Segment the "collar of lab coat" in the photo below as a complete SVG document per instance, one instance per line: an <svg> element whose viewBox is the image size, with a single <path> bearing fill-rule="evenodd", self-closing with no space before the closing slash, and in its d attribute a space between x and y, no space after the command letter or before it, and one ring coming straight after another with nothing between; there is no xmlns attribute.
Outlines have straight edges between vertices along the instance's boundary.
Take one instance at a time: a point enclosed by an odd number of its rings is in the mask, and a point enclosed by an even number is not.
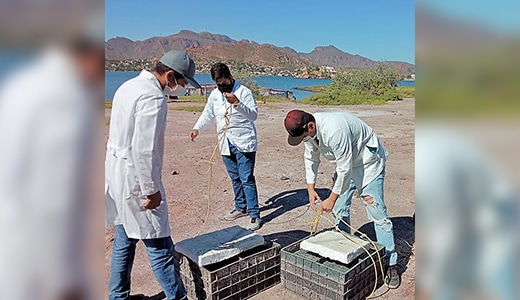
<svg viewBox="0 0 520 300"><path fill-rule="evenodd" d="M240 82L238 80L234 79L234 85L232 91L233 94L240 86Z"/></svg>
<svg viewBox="0 0 520 300"><path fill-rule="evenodd" d="M240 84L238 80L236 79L234 79L234 85L232 89L231 93L235 93L235 92L240 86Z"/></svg>
<svg viewBox="0 0 520 300"><path fill-rule="evenodd" d="M156 87L160 89L161 91L163 90L159 81L155 76L154 74L146 70L142 70L139 76L141 76L152 81Z"/></svg>

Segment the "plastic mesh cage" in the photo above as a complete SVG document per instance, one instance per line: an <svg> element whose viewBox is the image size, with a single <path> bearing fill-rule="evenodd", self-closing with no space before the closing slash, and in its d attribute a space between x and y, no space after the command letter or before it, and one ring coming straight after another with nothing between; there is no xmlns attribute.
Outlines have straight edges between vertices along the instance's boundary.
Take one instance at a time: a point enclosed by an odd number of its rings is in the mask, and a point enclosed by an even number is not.
<svg viewBox="0 0 520 300"><path fill-rule="evenodd" d="M218 263L202 267L199 266L188 258L178 253L180 273L188 295L189 299L246 299L280 282L280 245L269 241L263 245L246 251L237 256Z"/></svg>
<svg viewBox="0 0 520 300"><path fill-rule="evenodd" d="M384 278L381 273L379 261L376 252L379 252L383 269L384 270L386 264L385 253L385 248L383 245L376 243L377 249L373 249L371 245L366 248L376 263L378 269L374 269L374 265L368 254L365 251L348 265L328 259L307 251L300 249L300 244L305 238L281 249L281 279L282 287L308 299L365 299L371 293L376 282L376 273L377 275L377 288L383 284Z"/></svg>

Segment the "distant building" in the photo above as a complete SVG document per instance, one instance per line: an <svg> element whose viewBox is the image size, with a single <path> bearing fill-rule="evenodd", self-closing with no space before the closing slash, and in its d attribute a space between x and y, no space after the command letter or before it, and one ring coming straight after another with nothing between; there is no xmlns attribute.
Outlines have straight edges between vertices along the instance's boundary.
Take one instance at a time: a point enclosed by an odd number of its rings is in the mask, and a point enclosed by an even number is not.
<svg viewBox="0 0 520 300"><path fill-rule="evenodd" d="M321 72L334 73L336 72L335 68L332 66L320 66L320 70Z"/></svg>

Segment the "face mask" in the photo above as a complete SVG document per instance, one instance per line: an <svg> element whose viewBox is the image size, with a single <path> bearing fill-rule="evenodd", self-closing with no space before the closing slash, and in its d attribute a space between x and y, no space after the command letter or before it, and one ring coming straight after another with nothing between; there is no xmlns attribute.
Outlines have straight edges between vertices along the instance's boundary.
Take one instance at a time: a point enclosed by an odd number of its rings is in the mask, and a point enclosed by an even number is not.
<svg viewBox="0 0 520 300"><path fill-rule="evenodd" d="M174 96L180 95L184 88L178 84L175 78L174 79L176 85L173 89L169 87L169 83L168 80L164 90L164 93L167 94Z"/></svg>
<svg viewBox="0 0 520 300"><path fill-rule="evenodd" d="M234 86L234 80L229 84L217 84L217 86L220 92L223 93L231 93Z"/></svg>

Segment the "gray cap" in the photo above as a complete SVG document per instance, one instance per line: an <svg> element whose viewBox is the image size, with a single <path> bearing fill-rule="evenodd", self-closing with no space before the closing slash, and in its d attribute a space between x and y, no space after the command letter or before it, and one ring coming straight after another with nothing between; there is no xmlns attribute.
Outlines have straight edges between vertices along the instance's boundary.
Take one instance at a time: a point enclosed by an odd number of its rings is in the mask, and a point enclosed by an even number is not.
<svg viewBox="0 0 520 300"><path fill-rule="evenodd" d="M190 84L196 88L201 88L200 84L194 79L195 71L195 64L193 60L188 56L186 52L182 51L175 50L171 50L163 55L160 61L163 64L181 74Z"/></svg>

